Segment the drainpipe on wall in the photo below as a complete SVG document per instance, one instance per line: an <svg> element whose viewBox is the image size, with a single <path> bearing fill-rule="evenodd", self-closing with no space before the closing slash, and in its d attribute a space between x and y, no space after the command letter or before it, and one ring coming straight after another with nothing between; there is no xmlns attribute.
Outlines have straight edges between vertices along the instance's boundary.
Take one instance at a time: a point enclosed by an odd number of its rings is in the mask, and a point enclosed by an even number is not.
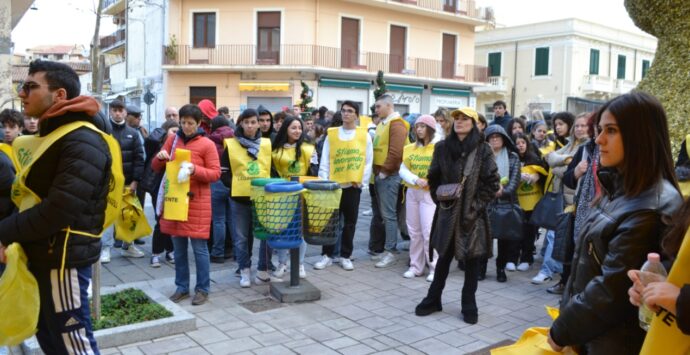
<svg viewBox="0 0 690 355"><path fill-rule="evenodd" d="M637 64L637 55L638 51L636 48L634 51L633 74L633 81L637 81L636 80L637 69L636 71Z"/></svg>
<svg viewBox="0 0 690 355"><path fill-rule="evenodd" d="M608 72L608 76L609 78L613 78L612 75L611 71L612 71L611 67L612 63L612 54L613 56L612 49L612 45L613 44L609 43L609 55Z"/></svg>

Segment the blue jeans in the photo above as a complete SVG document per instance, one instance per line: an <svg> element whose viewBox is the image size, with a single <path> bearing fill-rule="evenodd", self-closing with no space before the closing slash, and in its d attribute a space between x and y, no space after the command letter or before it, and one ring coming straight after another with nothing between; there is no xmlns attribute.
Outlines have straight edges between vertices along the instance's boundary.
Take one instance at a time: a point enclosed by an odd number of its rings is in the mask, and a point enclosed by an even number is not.
<svg viewBox="0 0 690 355"><path fill-rule="evenodd" d="M555 260L551 257L553 250L553 246L554 242L555 232L551 230L548 230L545 236L545 242L547 245L543 261L540 272L550 277L552 277L554 273L562 273L563 266L562 263Z"/></svg>
<svg viewBox="0 0 690 355"><path fill-rule="evenodd" d="M398 174L389 176L384 179L380 179L377 175L375 179L375 188L376 188L378 204L385 228L385 242L384 249L389 252L395 250L397 245L398 231L398 227L397 212L396 212L399 188L402 180Z"/></svg>
<svg viewBox="0 0 690 355"><path fill-rule="evenodd" d="M190 243L195 257L196 275L196 281L195 292L204 292L208 294L210 289L210 261L207 240L195 238L190 238L182 236L172 236L172 240L174 248L175 264L175 283L178 292L184 293L189 292L190 280L190 276L188 254L188 242Z"/></svg>
<svg viewBox="0 0 690 355"><path fill-rule="evenodd" d="M232 235L235 257L240 269L251 268L251 260L249 246L249 241L253 236L252 228L253 228L251 209L251 205L231 200L231 212L234 230Z"/></svg>
<svg viewBox="0 0 690 355"><path fill-rule="evenodd" d="M224 257L225 247L225 242L226 238L231 237L232 225L232 219L229 193L229 189L223 185L222 181L217 181L211 184L212 208L212 245L211 256L216 257Z"/></svg>

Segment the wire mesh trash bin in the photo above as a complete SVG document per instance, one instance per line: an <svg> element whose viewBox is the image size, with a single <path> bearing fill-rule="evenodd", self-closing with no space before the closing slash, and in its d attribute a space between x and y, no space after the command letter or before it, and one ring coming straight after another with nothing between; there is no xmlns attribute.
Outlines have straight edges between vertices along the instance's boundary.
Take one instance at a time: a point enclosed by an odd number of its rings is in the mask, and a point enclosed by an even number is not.
<svg viewBox="0 0 690 355"><path fill-rule="evenodd" d="M265 204L265 210L257 209L257 217L260 223L268 234L266 240L269 247L276 249L289 249L298 248L302 242L302 219L301 196L303 189L302 184L295 182L274 182L264 186L265 192L264 198Z"/></svg>
<svg viewBox="0 0 690 355"><path fill-rule="evenodd" d="M279 182L284 182L287 180L280 178L259 178L251 180L251 189L250 194L253 229L253 236L257 239L262 240L266 240L269 234L259 220L258 215L259 213L266 214L267 207L265 197L265 190L264 188L267 184Z"/></svg>
<svg viewBox="0 0 690 355"><path fill-rule="evenodd" d="M314 180L303 183L305 190L303 193L305 208L304 206L304 229L303 233L305 242L312 245L332 245L336 243L337 239L337 231L340 219L339 212L339 208L342 191L339 184L333 181L325 180Z"/></svg>

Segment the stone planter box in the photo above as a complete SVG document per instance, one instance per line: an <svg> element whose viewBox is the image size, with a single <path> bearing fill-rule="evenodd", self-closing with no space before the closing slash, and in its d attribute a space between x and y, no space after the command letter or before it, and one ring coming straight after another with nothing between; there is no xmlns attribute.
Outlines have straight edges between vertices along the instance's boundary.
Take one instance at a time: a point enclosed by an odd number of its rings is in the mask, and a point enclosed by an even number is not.
<svg viewBox="0 0 690 355"><path fill-rule="evenodd" d="M196 319L193 315L169 300L168 298L153 288L144 288L134 287L140 289L148 295L154 302L158 303L171 312L174 316L161 319L123 326L99 330L94 333L98 344L99 349L103 349L113 347L150 340L162 337L174 335L196 330ZM24 342L21 347L25 354L36 355L43 354L35 337L32 337ZM120 285L116 287L102 288L102 295L118 292L132 287L127 285Z"/></svg>

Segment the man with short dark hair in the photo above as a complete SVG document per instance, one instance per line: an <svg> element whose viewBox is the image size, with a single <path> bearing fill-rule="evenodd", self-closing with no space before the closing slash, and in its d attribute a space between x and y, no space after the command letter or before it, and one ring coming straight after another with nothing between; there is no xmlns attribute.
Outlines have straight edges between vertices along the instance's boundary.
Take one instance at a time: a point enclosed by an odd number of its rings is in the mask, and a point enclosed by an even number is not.
<svg viewBox="0 0 690 355"><path fill-rule="evenodd" d="M39 119L35 117L25 116L22 115L23 119L23 126L22 135L33 135L38 133L38 123Z"/></svg>
<svg viewBox="0 0 690 355"><path fill-rule="evenodd" d="M229 127L234 131L236 130L236 125L233 118L230 114L229 108L227 106L223 106L217 109L219 114L224 116L228 122Z"/></svg>
<svg viewBox="0 0 690 355"><path fill-rule="evenodd" d="M22 189L17 190L19 198L28 203L22 211L0 220L0 258L4 262L4 247L16 242L22 246L28 258L28 268L38 282L40 300L37 339L45 354L99 353L93 334L87 288L91 278L91 265L99 260L100 239L92 237L101 234L104 225L109 187L113 180L112 169L113 159L109 144L117 144L101 132L107 128L98 117L99 103L91 97L81 96L79 78L75 71L63 63L35 60L29 66L28 75L19 92L25 115L40 118L39 135L46 142L56 139L42 154L35 155L32 165L20 168L19 174L27 174ZM39 199L26 199L30 194L22 193L23 188L32 191ZM35 138L27 137L16 141L17 145Z"/></svg>
<svg viewBox="0 0 690 355"><path fill-rule="evenodd" d="M261 132L262 138L268 138L272 140L274 132L273 125L273 114L266 108L262 105L259 105L257 109L258 114L259 114L258 118L259 128Z"/></svg>
<svg viewBox="0 0 690 355"><path fill-rule="evenodd" d="M0 126L4 128L3 141L6 144L11 145L15 138L21 135L22 130L24 121L23 116L20 112L12 109L4 109L0 114Z"/></svg>
<svg viewBox="0 0 690 355"><path fill-rule="evenodd" d="M497 100L493 105L494 114L494 118L490 125L496 124L502 126L506 132L511 132L509 125L510 121L512 120L512 116L507 111L506 103L501 100Z"/></svg>

